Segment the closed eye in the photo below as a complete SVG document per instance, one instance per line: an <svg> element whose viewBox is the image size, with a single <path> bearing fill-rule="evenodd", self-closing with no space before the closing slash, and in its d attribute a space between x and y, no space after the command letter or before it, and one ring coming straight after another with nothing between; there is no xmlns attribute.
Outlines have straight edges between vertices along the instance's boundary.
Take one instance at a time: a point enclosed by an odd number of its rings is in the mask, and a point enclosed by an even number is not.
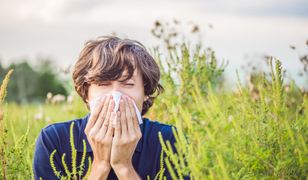
<svg viewBox="0 0 308 180"><path fill-rule="evenodd" d="M107 86L111 84L104 83L100 83L99 86Z"/></svg>

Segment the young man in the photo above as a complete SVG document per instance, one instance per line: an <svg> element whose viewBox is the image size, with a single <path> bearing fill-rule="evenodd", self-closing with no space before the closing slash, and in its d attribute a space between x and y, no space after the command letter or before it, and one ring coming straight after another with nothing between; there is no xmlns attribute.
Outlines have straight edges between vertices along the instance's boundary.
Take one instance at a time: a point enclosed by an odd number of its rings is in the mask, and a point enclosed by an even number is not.
<svg viewBox="0 0 308 180"><path fill-rule="evenodd" d="M75 65L73 73L73 78L76 91L81 97L90 111L85 117L61 123L56 123L43 128L37 140L33 164L33 167L35 179L55 179L74 175L72 168L72 154L70 138L70 124L74 122L73 130L74 140L77 155L75 166L78 172L82 172L81 177L85 176L88 169L88 179L147 179L147 177L154 179L160 169L160 158L162 149L158 137L158 132L161 132L164 139L170 141L173 148L175 141L171 126L143 117L152 105L155 98L163 91L163 87L159 84L160 74L159 68L155 61L147 51L143 45L136 41L127 39L122 39L111 36L105 36L86 43ZM85 167L78 167L84 153L86 153ZM165 165L165 170L164 174L169 180L171 178ZM88 157L93 161L89 167ZM85 142L86 152L84 152L83 142ZM64 160L66 163L66 168L63 164ZM53 164L49 163L52 158ZM55 148L56 152L52 154Z"/></svg>

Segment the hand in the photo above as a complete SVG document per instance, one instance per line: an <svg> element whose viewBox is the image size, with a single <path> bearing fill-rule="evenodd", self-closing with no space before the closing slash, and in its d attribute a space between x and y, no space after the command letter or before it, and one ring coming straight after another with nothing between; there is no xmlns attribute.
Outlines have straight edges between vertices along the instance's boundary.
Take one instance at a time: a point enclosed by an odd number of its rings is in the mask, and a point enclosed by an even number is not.
<svg viewBox="0 0 308 180"><path fill-rule="evenodd" d="M131 178L134 179L140 179L140 178L134 169L132 163L132 157L135 150L138 142L142 136L142 134L138 122L136 113L133 104L133 100L127 96L123 95L120 101L120 112L114 113L115 119L112 123L114 128L114 136L112 144L111 155L111 162L110 160L111 165L119 179Z"/></svg>
<svg viewBox="0 0 308 180"><path fill-rule="evenodd" d="M94 158L91 169L91 172L88 179L105 179L107 178L111 168L110 161L110 156L112 143L113 133L113 128L110 120L111 118L111 113L114 107L114 102L111 95L107 96L104 96L98 103L90 117L85 129L85 134L86 134L92 149Z"/></svg>

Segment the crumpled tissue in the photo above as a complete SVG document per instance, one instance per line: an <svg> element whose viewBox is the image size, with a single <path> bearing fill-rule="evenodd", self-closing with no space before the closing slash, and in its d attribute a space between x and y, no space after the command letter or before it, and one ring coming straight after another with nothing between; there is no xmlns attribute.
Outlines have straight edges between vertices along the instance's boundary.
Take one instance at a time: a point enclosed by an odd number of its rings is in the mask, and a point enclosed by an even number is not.
<svg viewBox="0 0 308 180"><path fill-rule="evenodd" d="M111 93L113 97L114 103L115 101L115 106L113 110L113 112L117 112L119 109L119 105L122 94L122 93L118 91L115 91ZM94 100L89 101L90 110L92 113L92 111L98 102L101 98L103 96L99 96L93 99ZM141 114L134 101L133 102L133 103L137 117L139 124L142 124L143 123L142 119Z"/></svg>

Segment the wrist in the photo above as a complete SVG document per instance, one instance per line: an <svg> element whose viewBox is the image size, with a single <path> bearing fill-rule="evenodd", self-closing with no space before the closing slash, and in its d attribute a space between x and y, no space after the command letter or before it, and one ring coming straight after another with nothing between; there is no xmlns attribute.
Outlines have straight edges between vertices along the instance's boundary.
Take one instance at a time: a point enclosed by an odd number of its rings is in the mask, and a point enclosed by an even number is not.
<svg viewBox="0 0 308 180"><path fill-rule="evenodd" d="M98 170L103 171L110 171L111 167L110 163L106 162L96 161L94 159L92 166L93 167Z"/></svg>
<svg viewBox="0 0 308 180"><path fill-rule="evenodd" d="M132 164L130 163L126 164L120 164L112 166L112 167L114 170L116 174L119 178L120 179L129 179L127 178L136 179L140 179Z"/></svg>
<svg viewBox="0 0 308 180"><path fill-rule="evenodd" d="M99 179L107 179L109 173L111 169L111 167L109 163L102 162L98 162L94 160L91 166L91 172L88 179L94 180Z"/></svg>
<svg viewBox="0 0 308 180"><path fill-rule="evenodd" d="M132 170L133 169L134 169L132 164L130 163L126 163L128 164L120 164L114 165L111 167L115 170L113 171L116 171L122 174L126 173Z"/></svg>

